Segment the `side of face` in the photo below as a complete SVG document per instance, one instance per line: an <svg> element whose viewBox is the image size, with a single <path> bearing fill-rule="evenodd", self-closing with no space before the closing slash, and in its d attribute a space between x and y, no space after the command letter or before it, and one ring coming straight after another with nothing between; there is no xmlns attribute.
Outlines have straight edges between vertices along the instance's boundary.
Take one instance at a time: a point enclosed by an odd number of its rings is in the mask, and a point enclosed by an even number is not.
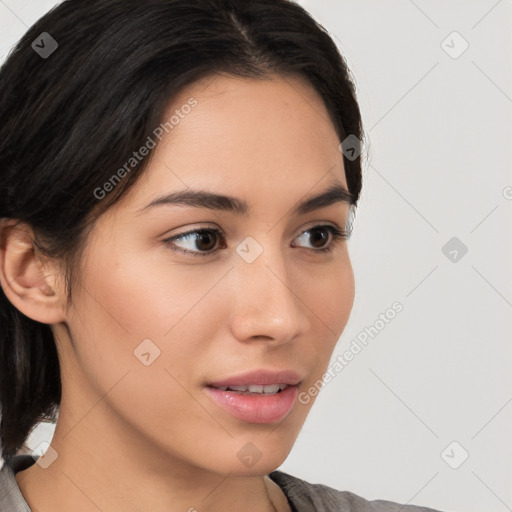
<svg viewBox="0 0 512 512"><path fill-rule="evenodd" d="M71 426L102 396L102 406L75 426L86 434L103 425L106 417L122 442L137 439L132 452L153 450L161 460L170 457L210 471L243 475L265 474L279 466L287 457L313 403L296 403L281 421L264 424L243 421L220 408L205 391L206 384L256 369L293 370L300 376L299 392L307 391L324 374L334 348L348 320L354 297L354 280L346 240L335 241L327 230L319 230L333 250L321 253L317 226L334 226L344 230L350 206L341 201L300 215L291 212L299 201L322 192L335 181L347 186L337 135L319 95L302 79L277 77L272 80L256 81L217 75L187 88L174 100L166 118L194 97L198 104L174 126L153 151L149 168L124 198L99 218L86 245L73 307L66 312L64 321L54 326L61 362L63 393L60 416ZM248 203L248 214L175 204L163 204L143 209L158 197L182 190L200 190L238 198ZM189 237L169 239L193 230L220 230L223 236ZM259 461L249 467L243 459L244 450L251 452ZM172 247L201 254L195 255L172 251Z"/></svg>

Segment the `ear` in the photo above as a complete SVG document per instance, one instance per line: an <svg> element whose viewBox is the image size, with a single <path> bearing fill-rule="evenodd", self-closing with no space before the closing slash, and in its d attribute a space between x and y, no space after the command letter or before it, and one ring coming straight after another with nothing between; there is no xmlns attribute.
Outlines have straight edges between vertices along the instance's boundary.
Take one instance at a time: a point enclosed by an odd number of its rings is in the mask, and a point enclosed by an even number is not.
<svg viewBox="0 0 512 512"><path fill-rule="evenodd" d="M4 219L0 224L0 283L6 296L13 305L26 316L36 321L47 324L55 324L63 322L66 317L65 309L66 300L64 286L56 265L44 260L38 249L33 242L34 233L30 226L15 219Z"/></svg>

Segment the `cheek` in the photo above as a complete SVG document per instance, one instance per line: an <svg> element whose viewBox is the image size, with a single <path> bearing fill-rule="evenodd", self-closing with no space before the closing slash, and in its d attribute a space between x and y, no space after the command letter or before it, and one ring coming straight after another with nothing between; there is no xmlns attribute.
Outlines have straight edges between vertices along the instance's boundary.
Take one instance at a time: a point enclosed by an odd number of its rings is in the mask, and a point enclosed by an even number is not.
<svg viewBox="0 0 512 512"><path fill-rule="evenodd" d="M164 258L149 260L136 255L131 259L124 259L107 271L91 272L87 281L94 290L96 302L111 318L106 320L108 324L113 321L133 338L144 338L153 336L159 338L166 336L196 307L222 274L218 270L206 271L198 266L188 268L174 264Z"/></svg>
<svg viewBox="0 0 512 512"><path fill-rule="evenodd" d="M334 350L347 324L352 309L355 291L355 287L353 270L348 257L339 259L323 272L319 272L315 279L311 278L307 280L308 289L304 293L309 299L305 302L312 311L310 316L312 324L312 332L322 334L313 335L314 345L314 353L311 360L316 361L308 387L318 380L324 373L332 356Z"/></svg>
<svg viewBox="0 0 512 512"><path fill-rule="evenodd" d="M144 269L127 259L109 269L98 267L91 272L84 272L82 292L76 297L76 310L69 323L79 371L97 396L105 396L104 402L121 417L147 432L154 428L177 434L184 427L175 421L176 415L187 418L188 432L205 423L204 410L192 401L189 392L194 391L198 376L197 363L204 359L207 348L215 336L212 330L222 324L218 313L221 306L215 293L209 293L225 273L225 269L199 271L199 265L193 270L186 270L182 267L158 264L148 265Z"/></svg>
<svg viewBox="0 0 512 512"><path fill-rule="evenodd" d="M225 269L201 270L199 265L188 269L165 261L154 261L141 265L141 259L127 258L109 268L98 266L90 271L84 271L82 294L78 296L76 312L71 321L71 330L73 338L79 341L76 345L81 362L95 373L94 379L101 378L97 373L120 375L130 368L137 368L142 365L138 357L149 351L151 360L158 355L154 363L179 373L199 358L208 338L212 338L212 329L220 324L219 312L222 304L214 299L216 293L210 293L225 273Z"/></svg>
<svg viewBox="0 0 512 512"><path fill-rule="evenodd" d="M328 297L325 298L326 303L326 310L331 315L335 328L335 332L341 333L344 329L348 321L352 309L355 292L355 286L353 270L349 260L339 267L339 278L333 279L330 290L330 295L332 299L330 310L329 305Z"/></svg>
<svg viewBox="0 0 512 512"><path fill-rule="evenodd" d="M352 308L355 291L355 287L353 269L347 255L336 260L332 264L309 275L307 279L302 278L302 292L306 298L305 302L312 312L312 322L316 322L319 329L323 324L323 330L328 341L327 345L333 348L346 325Z"/></svg>

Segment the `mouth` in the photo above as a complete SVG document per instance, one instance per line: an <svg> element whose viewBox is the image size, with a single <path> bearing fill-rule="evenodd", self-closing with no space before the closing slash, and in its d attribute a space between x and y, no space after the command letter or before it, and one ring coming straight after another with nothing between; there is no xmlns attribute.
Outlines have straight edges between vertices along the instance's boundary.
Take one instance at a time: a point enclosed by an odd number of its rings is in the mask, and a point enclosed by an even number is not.
<svg viewBox="0 0 512 512"><path fill-rule="evenodd" d="M205 386L204 391L216 406L224 412L237 419L246 423L259 424L273 424L283 421L292 411L298 396L298 385L281 383L266 385L243 385Z"/></svg>
<svg viewBox="0 0 512 512"><path fill-rule="evenodd" d="M302 380L300 375L294 371L288 370L255 369L251 371L212 382L207 383L203 389L216 406L226 413L237 419L248 423L265 424L280 422L290 414L295 404L298 394L298 386Z"/></svg>
<svg viewBox="0 0 512 512"><path fill-rule="evenodd" d="M255 384L246 386L238 386L234 385L224 386L209 386L215 389L222 391L227 391L244 395L274 395L280 393L288 387L288 384L284 383L280 384L260 385Z"/></svg>

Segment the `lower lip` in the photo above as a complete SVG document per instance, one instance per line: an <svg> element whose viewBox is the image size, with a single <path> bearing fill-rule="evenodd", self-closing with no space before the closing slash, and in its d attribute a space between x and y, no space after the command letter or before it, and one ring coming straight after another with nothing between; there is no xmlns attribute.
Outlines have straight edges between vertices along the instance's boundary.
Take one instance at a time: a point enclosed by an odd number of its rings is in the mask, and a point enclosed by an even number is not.
<svg viewBox="0 0 512 512"><path fill-rule="evenodd" d="M243 394L231 391L224 391L211 387L205 387L206 392L216 404L235 417L243 421L260 424L271 423L282 421L290 412L294 404L298 394L298 386L294 385L290 385L279 393L271 394Z"/></svg>

